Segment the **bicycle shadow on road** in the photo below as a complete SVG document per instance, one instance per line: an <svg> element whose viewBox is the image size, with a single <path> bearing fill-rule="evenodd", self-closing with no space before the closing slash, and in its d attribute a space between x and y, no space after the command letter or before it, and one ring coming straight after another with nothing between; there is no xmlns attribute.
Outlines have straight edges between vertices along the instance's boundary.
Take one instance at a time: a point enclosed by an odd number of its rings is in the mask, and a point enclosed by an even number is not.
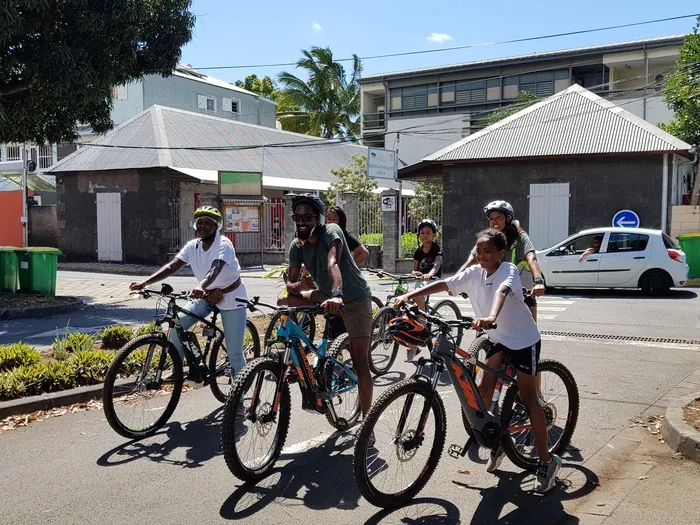
<svg viewBox="0 0 700 525"><path fill-rule="evenodd" d="M379 387L388 387L393 385L407 378L407 374L401 371L392 370L383 375L374 377L374 386Z"/></svg>
<svg viewBox="0 0 700 525"><path fill-rule="evenodd" d="M459 508L453 503L449 501L437 498L420 498L412 500L409 504L397 509L392 509L382 510L371 517L366 521L364 525L384 525L400 523L410 525L457 525L461 523L461 520Z"/></svg>
<svg viewBox="0 0 700 525"><path fill-rule="evenodd" d="M223 416L223 406L204 417L184 424L173 420L152 436L139 440L132 440L116 447L107 452L97 460L97 465L104 467L111 467L123 465L137 460L146 459L159 463L164 463L187 468L195 468L203 466L206 462L221 454L220 445L220 427ZM183 459L181 451L186 452Z"/></svg>
<svg viewBox="0 0 700 525"><path fill-rule="evenodd" d="M323 510L332 509L350 510L359 506L360 494L353 476L352 455L344 453L354 448L355 436L352 432L336 432L321 444L313 448L290 454L282 454L271 474L257 484L247 483L240 485L222 505L220 511L220 517L229 520L246 520L272 504L290 517L294 517L294 507L298 506L308 510Z"/></svg>

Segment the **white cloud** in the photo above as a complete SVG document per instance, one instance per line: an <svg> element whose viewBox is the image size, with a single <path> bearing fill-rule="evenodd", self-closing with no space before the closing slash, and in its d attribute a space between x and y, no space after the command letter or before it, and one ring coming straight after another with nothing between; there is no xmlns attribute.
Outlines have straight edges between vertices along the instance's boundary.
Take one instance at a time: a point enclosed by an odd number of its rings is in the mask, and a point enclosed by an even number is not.
<svg viewBox="0 0 700 525"><path fill-rule="evenodd" d="M432 32L427 38L429 41L437 43L443 43L453 39L450 35L443 33L438 33Z"/></svg>
<svg viewBox="0 0 700 525"><path fill-rule="evenodd" d="M317 22L314 22L311 26L312 30L316 32L321 32L324 30L322 26Z"/></svg>

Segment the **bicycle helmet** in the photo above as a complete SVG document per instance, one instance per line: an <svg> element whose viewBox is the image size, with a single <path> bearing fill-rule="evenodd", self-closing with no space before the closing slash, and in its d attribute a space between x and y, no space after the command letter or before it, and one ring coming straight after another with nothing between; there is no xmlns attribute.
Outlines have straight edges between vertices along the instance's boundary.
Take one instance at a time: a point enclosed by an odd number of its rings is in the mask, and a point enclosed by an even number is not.
<svg viewBox="0 0 700 525"><path fill-rule="evenodd" d="M294 212L299 204L304 203L309 204L314 207L321 216L325 216L325 205L321 199L317 195L309 193L305 193L307 194L295 195L292 199L292 211Z"/></svg>
<svg viewBox="0 0 700 525"><path fill-rule="evenodd" d="M488 203L484 208L484 212L487 218L492 211L498 211L504 214L508 218L512 221L514 217L514 210L512 206L507 202L502 200L499 200Z"/></svg>
<svg viewBox="0 0 700 525"><path fill-rule="evenodd" d="M203 206L197 209L194 213L195 223L198 218L202 217L206 217L211 219L219 224L223 222L222 215L218 209L207 205L208 206Z"/></svg>
<svg viewBox="0 0 700 525"><path fill-rule="evenodd" d="M420 232L421 231L423 227L428 226L432 229L435 234L437 234L437 224L431 219L424 219L419 223L418 228L418 232Z"/></svg>
<svg viewBox="0 0 700 525"><path fill-rule="evenodd" d="M417 346L422 346L426 344L430 336L430 331L421 325L408 315L402 315L391 320L387 328L387 334L391 336L395 342L403 346L410 348Z"/></svg>

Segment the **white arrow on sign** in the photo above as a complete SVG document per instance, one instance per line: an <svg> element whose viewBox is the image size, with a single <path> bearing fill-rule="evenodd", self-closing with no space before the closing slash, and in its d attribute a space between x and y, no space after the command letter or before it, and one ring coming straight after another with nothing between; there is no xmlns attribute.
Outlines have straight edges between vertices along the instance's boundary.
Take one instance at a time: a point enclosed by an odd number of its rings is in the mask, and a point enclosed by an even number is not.
<svg viewBox="0 0 700 525"><path fill-rule="evenodd" d="M619 227L623 227L627 225L632 225L636 224L636 221L632 220L624 220L624 217L622 217L617 221L616 225Z"/></svg>

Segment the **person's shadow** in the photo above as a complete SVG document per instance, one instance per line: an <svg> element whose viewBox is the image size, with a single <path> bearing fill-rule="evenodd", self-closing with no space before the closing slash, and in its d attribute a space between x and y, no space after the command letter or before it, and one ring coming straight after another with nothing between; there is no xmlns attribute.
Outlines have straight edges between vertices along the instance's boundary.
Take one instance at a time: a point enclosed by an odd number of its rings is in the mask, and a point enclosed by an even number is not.
<svg viewBox="0 0 700 525"><path fill-rule="evenodd" d="M313 448L289 454L282 454L278 460L278 464L269 476L257 483L242 483L221 506L220 517L229 520L246 520L272 503L279 504L280 508L300 506L315 510L335 508L342 509L354 509L359 505L360 494L353 475L352 455L343 453L354 446L355 434L336 432L321 444Z"/></svg>
<svg viewBox="0 0 700 525"><path fill-rule="evenodd" d="M203 418L192 421L185 424L175 421L169 423L152 436L141 440L132 440L112 449L101 456L97 461L98 466L109 467L121 465L141 459L146 459L160 463L167 463L187 468L193 468L200 467L206 462L221 454L220 445L220 427L223 415L223 407L219 407ZM171 457L175 451L186 448L186 459L175 459ZM168 437L164 442L161 437Z"/></svg>

